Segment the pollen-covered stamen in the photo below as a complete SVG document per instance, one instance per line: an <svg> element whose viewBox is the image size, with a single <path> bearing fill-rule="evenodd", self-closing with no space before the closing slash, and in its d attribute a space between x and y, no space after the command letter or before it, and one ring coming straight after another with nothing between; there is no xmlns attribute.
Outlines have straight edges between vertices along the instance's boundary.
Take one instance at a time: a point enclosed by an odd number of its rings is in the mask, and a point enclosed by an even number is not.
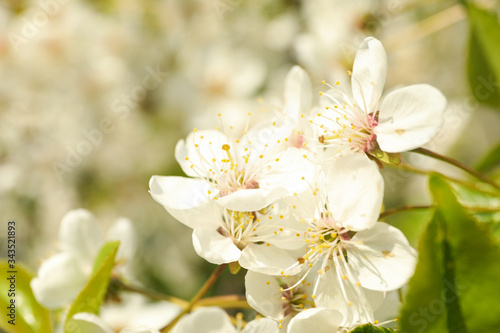
<svg viewBox="0 0 500 333"><path fill-rule="evenodd" d="M255 226L259 221L254 212L238 212L234 211L224 210L224 213L222 217L222 226L217 229L220 234L226 237L231 238L234 244L241 250L246 247L251 240L250 238L256 233L257 229Z"/></svg>
<svg viewBox="0 0 500 333"><path fill-rule="evenodd" d="M321 135L318 137L318 141L324 145L331 146L340 146L345 145L349 146L351 150L368 152L375 147L376 137L373 130L378 124L376 117L371 114L367 114L364 109L357 105L347 92L343 89L338 81L335 86L324 83L332 89L339 97L334 96L328 93L319 92L331 101L325 107L326 111L319 115L319 120L312 123L320 128Z"/></svg>
<svg viewBox="0 0 500 333"><path fill-rule="evenodd" d="M306 285L310 287L310 283L303 281L299 283L295 283L292 287L280 280L278 280L281 288L283 305L284 316L293 315L299 312L309 308L315 307L314 301L312 295L308 295Z"/></svg>
<svg viewBox="0 0 500 333"><path fill-rule="evenodd" d="M266 244L269 246L274 243L276 237L280 237L280 233L297 233L297 231L284 226L279 222L285 217L284 215L274 216L267 213L263 214L256 212L241 212L228 210L224 210L221 220L221 226L216 230L222 235L231 239L238 248L242 251L249 243Z"/></svg>

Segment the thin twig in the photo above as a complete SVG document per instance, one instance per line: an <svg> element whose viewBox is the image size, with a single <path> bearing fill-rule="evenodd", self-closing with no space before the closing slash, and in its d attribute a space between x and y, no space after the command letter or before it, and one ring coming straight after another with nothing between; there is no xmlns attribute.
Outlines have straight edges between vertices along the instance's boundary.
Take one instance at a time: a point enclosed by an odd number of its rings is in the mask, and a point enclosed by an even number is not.
<svg viewBox="0 0 500 333"><path fill-rule="evenodd" d="M461 169L466 172L472 175L478 179L482 181L491 185L500 191L500 186L492 180L480 173L466 165L454 159L437 153L432 151L425 148L418 148L411 151L413 152L427 156L450 164Z"/></svg>
<svg viewBox="0 0 500 333"><path fill-rule="evenodd" d="M386 210L380 214L379 218L382 219L386 217L400 212L414 210L429 209L434 207L435 206L427 205L408 205L410 206L405 206L397 207L390 209Z"/></svg>
<svg viewBox="0 0 500 333"><path fill-rule="evenodd" d="M188 313L193 309L195 305L208 291L218 279L228 264L222 264L224 265L219 265L205 283L198 292L191 300L181 313L168 324L161 332L166 333L170 331L184 315Z"/></svg>

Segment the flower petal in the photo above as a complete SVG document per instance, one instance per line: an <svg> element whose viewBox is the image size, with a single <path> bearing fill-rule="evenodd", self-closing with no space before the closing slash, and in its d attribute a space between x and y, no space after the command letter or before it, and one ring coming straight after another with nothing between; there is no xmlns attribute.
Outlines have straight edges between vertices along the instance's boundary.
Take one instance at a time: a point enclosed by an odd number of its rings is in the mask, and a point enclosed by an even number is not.
<svg viewBox="0 0 500 333"><path fill-rule="evenodd" d="M310 78L306 72L299 66L293 66L291 70L289 71L285 80L284 95L284 104L283 111L288 115L294 118L298 118L300 113L309 111L312 101L312 90Z"/></svg>
<svg viewBox="0 0 500 333"><path fill-rule="evenodd" d="M271 170L263 175L260 179L257 179L261 189L267 189L284 188L289 196L294 194L292 193L300 193L309 189L309 185L313 182L318 172L319 166L310 161L315 158L311 152L303 149L289 148L277 156L276 157L280 159L276 164L272 166Z"/></svg>
<svg viewBox="0 0 500 333"><path fill-rule="evenodd" d="M94 259L104 242L104 236L100 226L92 213L84 209L77 209L69 212L63 217L59 232L59 241L61 250L70 252L73 256L79 260L81 264L90 268L92 267Z"/></svg>
<svg viewBox="0 0 500 333"><path fill-rule="evenodd" d="M229 318L225 311L219 308L213 307L202 307L196 309L189 314L182 317L174 327L171 333L214 333L218 332L231 333L238 333L231 323Z"/></svg>
<svg viewBox="0 0 500 333"><path fill-rule="evenodd" d="M443 115L446 105L446 99L438 89L426 84L418 84L395 90L387 95L384 99L380 107L380 111L378 123L374 130L377 135L377 142L382 150L388 152L402 152L417 148L427 143L438 133L442 126L443 122Z"/></svg>
<svg viewBox="0 0 500 333"><path fill-rule="evenodd" d="M136 231L132 223L129 219L125 218L119 218L112 226L108 231L106 237L107 241L120 241L120 245L116 257L116 261L120 261L124 260L128 262L132 260L136 252L137 244Z"/></svg>
<svg viewBox="0 0 500 333"><path fill-rule="evenodd" d="M360 107L367 113L374 112L383 90L385 84L387 72L387 55L380 41L372 37L368 37L363 41L358 50L354 61L351 82L353 94L354 98Z"/></svg>
<svg viewBox="0 0 500 333"><path fill-rule="evenodd" d="M388 291L397 289L406 284L414 272L416 263L416 252L409 244L407 239L400 230L385 223L378 222L373 228L358 232L347 245L349 263L353 268L353 274L357 274L362 286L369 289L383 291Z"/></svg>
<svg viewBox="0 0 500 333"><path fill-rule="evenodd" d="M330 333L337 332L338 329L343 320L343 317L341 313L333 309L325 308L313 308L301 312L292 319L288 327L287 333L301 333L305 332L326 333Z"/></svg>
<svg viewBox="0 0 500 333"><path fill-rule="evenodd" d="M241 189L222 197L218 197L217 203L227 209L235 211L258 211L268 206L287 193L286 189L279 187L273 188L243 189Z"/></svg>
<svg viewBox="0 0 500 333"><path fill-rule="evenodd" d="M145 327L140 327L138 328L126 328L120 331L120 333L160 333L160 331L156 329L153 329Z"/></svg>
<svg viewBox="0 0 500 333"><path fill-rule="evenodd" d="M214 216L211 212L214 209L209 199L216 195L217 191L212 188L205 180L171 176L152 176L150 180L150 192L154 200L161 204L173 217L189 227L193 228L198 224L217 225Z"/></svg>
<svg viewBox="0 0 500 333"><path fill-rule="evenodd" d="M91 313L81 312L74 315L73 316L74 331L78 332L93 333L113 333L113 330L107 325L96 315Z"/></svg>
<svg viewBox="0 0 500 333"><path fill-rule="evenodd" d="M247 324L243 330L242 333L279 333L278 323L276 321L266 318L258 318L247 323Z"/></svg>
<svg viewBox="0 0 500 333"><path fill-rule="evenodd" d="M322 274L318 281L317 294L315 301L317 306L329 308L338 310L343 316L342 326L349 325L356 322L364 323L373 322L373 308L379 306L385 297L385 293L366 289L358 286L348 279L345 279L345 272L339 271L337 267L332 266Z"/></svg>
<svg viewBox="0 0 500 333"><path fill-rule="evenodd" d="M327 171L328 201L329 203L328 208L333 215L335 221L339 221L345 228L356 231L370 228L376 223L379 215L382 203L384 186L383 179L375 163L371 161L363 154L356 153L340 156L334 160Z"/></svg>
<svg viewBox="0 0 500 333"><path fill-rule="evenodd" d="M218 265L238 261L241 255L241 251L236 247L231 239L220 234L217 230L209 228L200 227L194 229L192 237L195 251L203 258L209 262Z"/></svg>
<svg viewBox="0 0 500 333"><path fill-rule="evenodd" d="M291 275L297 274L301 269L295 265L297 262L297 258L301 255L292 256L290 251L286 251L270 244L261 244L251 243L242 250L241 258L239 260L240 265L246 269L265 274L274 275L279 275L284 273ZM298 252L303 254L303 250ZM289 268L293 266L295 267L293 269Z"/></svg>
<svg viewBox="0 0 500 333"><path fill-rule="evenodd" d="M283 294L280 290L281 287L278 281L275 277L251 271L247 271L245 278L245 283L246 297L249 305L258 312L267 317L278 319L283 312L283 303L282 298Z"/></svg>
<svg viewBox="0 0 500 333"><path fill-rule="evenodd" d="M202 130L190 133L185 140L180 140L177 144L175 150L175 157L182 169L188 176L195 177L210 177L209 170L214 167L213 158L215 158L218 163L227 156L225 152L222 148L222 144L229 144L228 140L224 134L215 130Z"/></svg>
<svg viewBox="0 0 500 333"><path fill-rule="evenodd" d="M67 252L63 252L51 257L42 263L39 269L36 277L32 279L30 283L34 294L39 303L50 309L54 309L59 308L73 300L84 286L87 280L87 276L80 266L76 258Z"/></svg>
<svg viewBox="0 0 500 333"><path fill-rule="evenodd" d="M120 295L121 302L111 302L103 304L100 313L100 317L113 328L117 328L125 326L130 327L146 327L154 329L160 329L164 327L178 315L182 310L179 306L169 302L164 301L156 302L150 302L150 299L142 295L134 293L122 292Z"/></svg>

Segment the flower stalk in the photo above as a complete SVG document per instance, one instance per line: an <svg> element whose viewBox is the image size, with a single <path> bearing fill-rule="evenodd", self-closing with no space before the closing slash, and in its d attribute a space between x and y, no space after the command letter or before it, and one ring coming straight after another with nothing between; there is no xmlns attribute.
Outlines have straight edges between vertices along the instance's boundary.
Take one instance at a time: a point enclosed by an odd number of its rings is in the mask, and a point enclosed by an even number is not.
<svg viewBox="0 0 500 333"><path fill-rule="evenodd" d="M169 323L161 332L166 333L170 331L184 315L188 313L193 309L195 305L208 291L218 279L228 264L223 264L218 266L205 283L180 314Z"/></svg>
<svg viewBox="0 0 500 333"><path fill-rule="evenodd" d="M459 168L475 177L480 180L493 186L498 190L500 190L500 186L494 182L494 181L466 165L454 159L437 153L432 151L425 148L419 148L412 150L412 152L420 154L431 157L436 159L447 163Z"/></svg>

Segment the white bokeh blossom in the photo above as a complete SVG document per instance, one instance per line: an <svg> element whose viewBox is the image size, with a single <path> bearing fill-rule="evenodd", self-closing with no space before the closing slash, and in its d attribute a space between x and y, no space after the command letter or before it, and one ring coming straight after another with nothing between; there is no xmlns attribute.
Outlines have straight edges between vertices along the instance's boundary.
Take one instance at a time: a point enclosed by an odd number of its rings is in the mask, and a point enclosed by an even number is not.
<svg viewBox="0 0 500 333"><path fill-rule="evenodd" d="M230 319L224 310L216 307L201 307L196 309L191 313L183 317L172 330L172 333L257 333L279 333L278 323L268 318L263 318L255 319L247 323L244 328L241 328L242 324L238 324L236 328L232 323Z"/></svg>
<svg viewBox="0 0 500 333"><path fill-rule="evenodd" d="M122 264L115 267L115 272L121 274L129 274L127 266L135 253L136 245L136 237L134 228L131 221L125 218L118 219L105 236L101 227L92 213L84 209L78 209L69 212L63 217L59 232L59 247L61 251L43 262L40 267L36 277L31 280L31 287L36 298L41 304L48 308L53 309L59 308L72 301L85 285L92 272L94 261L99 251L106 241L119 240L121 243L116 256L116 263Z"/></svg>

